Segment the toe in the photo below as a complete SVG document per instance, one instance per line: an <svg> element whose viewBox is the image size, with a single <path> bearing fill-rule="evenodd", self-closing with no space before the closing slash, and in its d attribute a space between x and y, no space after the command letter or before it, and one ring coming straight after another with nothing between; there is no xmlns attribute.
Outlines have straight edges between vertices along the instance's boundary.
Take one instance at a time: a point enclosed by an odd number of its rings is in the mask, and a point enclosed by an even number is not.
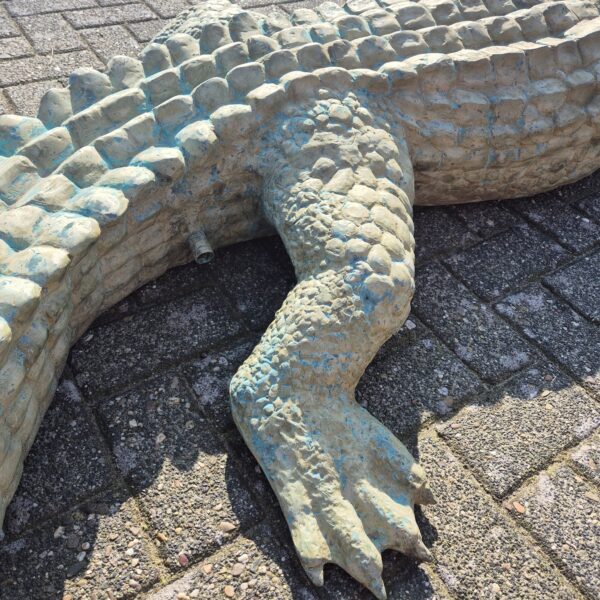
<svg viewBox="0 0 600 600"><path fill-rule="evenodd" d="M413 490L412 495L413 503L421 505L427 505L436 504L436 501L434 497L432 492L427 483L423 483L422 485L417 488Z"/></svg>
<svg viewBox="0 0 600 600"><path fill-rule="evenodd" d="M292 537L296 550L309 579L317 586L323 586L323 565L332 560L331 553L329 546L323 535L315 516L301 512L295 516L290 526Z"/></svg>
<svg viewBox="0 0 600 600"><path fill-rule="evenodd" d="M356 488L356 502L359 507L359 513L371 538L378 540L378 546L382 549L390 548L422 560L432 560L427 548L423 545L421 536L408 495L396 494L392 497L368 481L362 481Z"/></svg>
<svg viewBox="0 0 600 600"><path fill-rule="evenodd" d="M330 528L327 535L332 552L332 561L340 566L350 575L365 586L379 599L387 598L381 574L383 567L380 552L368 536L362 522L351 503L344 499L337 501L332 509L325 510L324 519Z"/></svg>

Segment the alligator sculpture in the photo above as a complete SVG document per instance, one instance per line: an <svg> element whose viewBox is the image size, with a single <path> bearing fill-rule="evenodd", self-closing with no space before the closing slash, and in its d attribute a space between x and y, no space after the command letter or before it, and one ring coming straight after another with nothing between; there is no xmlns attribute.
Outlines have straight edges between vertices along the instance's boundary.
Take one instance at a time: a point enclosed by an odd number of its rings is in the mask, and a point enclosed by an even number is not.
<svg viewBox="0 0 600 600"><path fill-rule="evenodd" d="M414 518L413 505L433 501L423 471L400 442L353 399L355 385L382 343L400 328L408 314L414 286L412 204L444 204L523 196L579 179L600 167L599 126L600 22L598 4L590 1L486 0L350 0L342 7L328 1L313 10L297 9L290 18L249 12L225 0L210 0L182 13L135 59L115 56L105 73L81 68L71 75L68 88L50 90L41 101L38 118L0 117L0 522L19 481L24 460L53 392L70 347L99 313L177 263L208 260L214 248L260 236L273 228L281 235L299 279L262 339L230 383L231 405L235 421L278 496L302 564L314 584L323 585L323 564L335 562L380 598L385 598L380 551L390 547L423 560L431 559Z"/></svg>

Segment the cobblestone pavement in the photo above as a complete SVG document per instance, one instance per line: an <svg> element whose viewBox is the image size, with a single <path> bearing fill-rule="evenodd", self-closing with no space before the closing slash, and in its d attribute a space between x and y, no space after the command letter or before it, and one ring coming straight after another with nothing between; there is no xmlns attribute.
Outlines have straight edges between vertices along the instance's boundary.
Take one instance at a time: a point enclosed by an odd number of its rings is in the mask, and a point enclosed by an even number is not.
<svg viewBox="0 0 600 600"><path fill-rule="evenodd" d="M391 599L477 598L554 599L600 598L600 435L594 432L600 422L600 175L567 188L527 200L416 211L418 290L411 318L380 352L359 385L358 399L410 446L427 470L438 504L419 512L419 522L436 561L424 567L393 553L385 555L385 579ZM1 600L150 598L154 599L221 598L366 600L369 596L336 567L328 568L325 588L315 589L304 577L270 487L233 426L226 398L227 380L247 354L294 282L293 270L278 239L270 238L219 251L213 264L178 268L143 288L101 317L74 347L63 379L27 461L22 482L6 516L8 539L0 548L0 596ZM0 3L0 103L5 111L33 114L42 93L78 66L100 66L116 53L135 54L166 20L186 6L186 0L8 0ZM291 2L259 9L288 12L306 4Z"/></svg>

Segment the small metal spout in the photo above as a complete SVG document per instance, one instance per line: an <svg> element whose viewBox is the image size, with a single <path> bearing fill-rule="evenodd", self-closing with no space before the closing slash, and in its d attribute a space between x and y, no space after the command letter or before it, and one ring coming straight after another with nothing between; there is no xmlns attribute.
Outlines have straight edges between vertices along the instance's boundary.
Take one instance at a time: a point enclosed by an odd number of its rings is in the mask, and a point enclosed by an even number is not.
<svg viewBox="0 0 600 600"><path fill-rule="evenodd" d="M214 256L214 252L203 231L199 230L189 235L188 239L188 243L195 262L199 264L203 264L211 261Z"/></svg>

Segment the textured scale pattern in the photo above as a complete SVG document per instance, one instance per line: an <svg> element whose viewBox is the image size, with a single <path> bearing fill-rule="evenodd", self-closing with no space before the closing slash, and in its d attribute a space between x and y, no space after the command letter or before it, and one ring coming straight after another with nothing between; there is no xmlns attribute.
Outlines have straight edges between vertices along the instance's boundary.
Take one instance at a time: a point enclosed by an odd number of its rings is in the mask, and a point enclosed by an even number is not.
<svg viewBox="0 0 600 600"><path fill-rule="evenodd" d="M68 88L50 90L41 101L37 118L0 115L0 522L18 483L24 460L52 395L70 346L100 312L167 269L192 259L189 239L207 239L213 248L260 236L273 229L280 233L296 269L299 282L230 386L234 420L276 491L302 562L314 582L323 583L323 564L335 561L382 599L380 551L390 547L428 560L413 514L413 504L432 501L422 470L395 437L353 401L355 384L382 343L399 329L408 314L414 285L412 206L523 196L576 180L599 168L600 13L598 3L588 0L536 1L487 0L349 0L343 7L327 1L315 9L297 9L290 18L252 13L224 0L210 0L183 12L136 58L114 57L105 73L83 67L71 75Z"/></svg>

